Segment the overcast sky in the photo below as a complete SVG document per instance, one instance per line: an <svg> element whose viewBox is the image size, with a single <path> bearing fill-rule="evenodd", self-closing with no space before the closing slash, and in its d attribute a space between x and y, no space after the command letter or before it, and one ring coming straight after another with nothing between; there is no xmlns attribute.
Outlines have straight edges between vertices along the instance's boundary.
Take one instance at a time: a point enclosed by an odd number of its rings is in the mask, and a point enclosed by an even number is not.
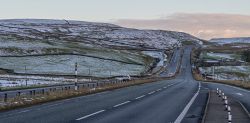
<svg viewBox="0 0 250 123"><path fill-rule="evenodd" d="M247 15L250 15L250 0L0 0L0 19L30 18L57 19L82 20L85 21L110 22L125 26L140 28L164 29L168 29L180 31L186 31L202 38L221 37L244 36L250 35L239 27L245 28L240 21L234 21L234 26L237 26L237 30L227 27L219 30L217 29L212 29L205 26L208 22L211 26L211 22L206 21L205 17L211 18L215 17L212 15L220 14L229 17L226 19L233 19L238 16L243 16L248 19ZM190 19L195 13L197 18L191 20L199 24L201 24L199 28L195 27L196 31L186 29L196 25L190 25ZM159 26L159 19L163 23L167 23L171 19L171 25L165 24L164 28ZM223 22L222 18L217 23L216 19L210 20L219 25ZM181 20L181 26L178 26L178 28L170 27L172 25L179 25ZM135 20L140 21L140 26L137 26ZM149 23L150 20L150 26L144 25L142 22ZM204 34L211 32L215 33L215 32L219 31L219 33L213 34ZM235 34L224 34L224 32L230 32ZM183 19L188 19L186 25ZM242 35L237 34L239 30L241 31ZM246 22L243 24L249 24L250 22ZM172 22L173 21L179 22L178 23ZM185 18L181 17L185 16Z"/></svg>

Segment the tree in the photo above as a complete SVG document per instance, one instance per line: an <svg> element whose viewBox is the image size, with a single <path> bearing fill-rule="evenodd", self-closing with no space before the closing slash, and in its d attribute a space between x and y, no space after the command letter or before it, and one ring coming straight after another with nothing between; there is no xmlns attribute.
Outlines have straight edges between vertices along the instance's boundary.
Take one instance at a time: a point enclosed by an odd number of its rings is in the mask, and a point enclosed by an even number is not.
<svg viewBox="0 0 250 123"><path fill-rule="evenodd" d="M247 50L243 52L242 57L246 62L250 62L250 50Z"/></svg>

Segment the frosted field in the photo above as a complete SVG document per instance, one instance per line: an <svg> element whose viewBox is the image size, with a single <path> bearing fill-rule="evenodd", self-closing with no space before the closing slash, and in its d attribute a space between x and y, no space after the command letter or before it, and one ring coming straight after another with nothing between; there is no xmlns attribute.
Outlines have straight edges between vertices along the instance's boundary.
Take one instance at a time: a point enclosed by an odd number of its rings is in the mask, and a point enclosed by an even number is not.
<svg viewBox="0 0 250 123"><path fill-rule="evenodd" d="M90 71L90 75L92 76L103 77L109 77L111 71L111 76L128 75L137 75L146 70L145 66L140 65L128 64L115 61L105 60L94 58L82 56L70 55L52 55L48 56L41 56L19 57L0 57L0 68L8 69L12 69L13 70L17 73L25 73L25 66L27 66L27 73L36 74L49 74L70 75L74 75L74 69L75 62L78 62L79 67L78 70L78 74L81 75L89 75L89 69Z"/></svg>
<svg viewBox="0 0 250 123"><path fill-rule="evenodd" d="M0 79L0 87L11 87L22 86L26 86L26 79L17 79L11 80L5 79L7 80L2 79L1 81ZM36 86L43 85L50 85L63 84L67 84L67 82L55 81L38 80L29 80L28 78L27 85L27 86L38 85Z"/></svg>
<svg viewBox="0 0 250 123"><path fill-rule="evenodd" d="M220 80L237 80L250 81L250 66L219 66L215 67L215 70L216 78ZM211 75L212 75L213 71L212 73L212 67L201 67L199 68L202 73L206 73L205 72Z"/></svg>
<svg viewBox="0 0 250 123"><path fill-rule="evenodd" d="M27 74L43 74L66 75L74 75L74 66L77 61L79 66L78 71L78 75L100 77L121 76L146 74L149 69L155 65L158 67L164 66L164 62L168 61L168 57L163 52L163 50L171 49L175 47L180 46L183 41L193 41L201 44L201 40L188 34L179 32L168 31L142 30L127 28L125 28L111 24L94 23L75 21L53 20L17 20L0 20L0 68L12 70L17 73L25 73L25 66L27 66ZM18 86L23 85L23 80L10 78L13 80L2 78L0 73L0 86L12 86ZM53 84L59 82L54 80L39 81L35 78L36 81L30 81L29 85L46 84ZM47 55L45 56L34 56L36 55ZM64 55L66 54L75 54L73 55ZM76 56L79 54L83 56ZM155 62L159 60L156 64Z"/></svg>
<svg viewBox="0 0 250 123"><path fill-rule="evenodd" d="M227 59L234 60L232 59L240 60L241 58L241 56L237 54L229 53L217 53L209 52L205 53L207 52L202 52L200 56L201 59L209 59L216 60Z"/></svg>
<svg viewBox="0 0 250 123"><path fill-rule="evenodd" d="M25 76L19 75L4 75L0 74L0 79L1 77L0 84L0 89L1 87L5 88L20 87L20 86L25 87L26 87L26 79L27 81L27 86L37 86L50 85L67 84L71 84L75 82L75 79L73 78L55 77L36 76L29 75ZM90 79L78 78L78 82L87 82L91 81Z"/></svg>

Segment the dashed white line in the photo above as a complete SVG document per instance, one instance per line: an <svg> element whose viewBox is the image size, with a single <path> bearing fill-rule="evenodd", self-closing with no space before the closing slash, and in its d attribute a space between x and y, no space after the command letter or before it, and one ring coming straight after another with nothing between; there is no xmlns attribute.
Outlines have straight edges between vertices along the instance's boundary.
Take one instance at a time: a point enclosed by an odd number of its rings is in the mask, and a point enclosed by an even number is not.
<svg viewBox="0 0 250 123"><path fill-rule="evenodd" d="M29 110L25 110L23 111L17 112L19 113L23 113L31 111Z"/></svg>
<svg viewBox="0 0 250 123"><path fill-rule="evenodd" d="M137 100L141 98L145 97L145 95L141 95L143 96L140 96L134 99L136 99Z"/></svg>
<svg viewBox="0 0 250 123"><path fill-rule="evenodd" d="M76 119L76 120L80 121L78 120L82 120L95 115L101 113L105 111L106 110L102 110L98 111L94 113L90 114L80 118Z"/></svg>
<svg viewBox="0 0 250 123"><path fill-rule="evenodd" d="M131 102L132 101L128 101L121 103L114 106L113 107L115 108L126 104Z"/></svg>
<svg viewBox="0 0 250 123"><path fill-rule="evenodd" d="M54 104L46 106L48 109L48 107L52 107L63 104L64 103L56 103L58 104Z"/></svg>
<svg viewBox="0 0 250 123"><path fill-rule="evenodd" d="M237 95L242 96L244 95L240 93L236 93Z"/></svg>
<svg viewBox="0 0 250 123"><path fill-rule="evenodd" d="M147 94L151 94L150 95L156 92L154 91L151 92Z"/></svg>
<svg viewBox="0 0 250 123"><path fill-rule="evenodd" d="M165 89L168 87L165 87L167 86L163 87Z"/></svg>
<svg viewBox="0 0 250 123"><path fill-rule="evenodd" d="M159 90L155 90L157 91L161 91L163 89L157 89Z"/></svg>

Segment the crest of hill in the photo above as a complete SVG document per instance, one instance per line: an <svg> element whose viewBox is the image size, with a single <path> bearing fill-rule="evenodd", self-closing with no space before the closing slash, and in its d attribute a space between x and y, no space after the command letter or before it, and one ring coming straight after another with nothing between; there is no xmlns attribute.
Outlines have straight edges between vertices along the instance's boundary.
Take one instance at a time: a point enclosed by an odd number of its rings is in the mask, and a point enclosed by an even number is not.
<svg viewBox="0 0 250 123"><path fill-rule="evenodd" d="M59 41L63 41L80 42L85 44L89 46L96 46L112 48L116 47L121 48L147 49L166 49L181 45L185 41L190 41L194 42L198 44L202 44L202 40L195 37L189 34L181 32L168 31L158 30L141 30L122 27L116 25L105 23L88 22L80 21L54 20L42 19L13 19L9 20L0 20L0 36L5 36L16 37L18 41L22 39L29 40L45 40L52 41L54 40Z"/></svg>

